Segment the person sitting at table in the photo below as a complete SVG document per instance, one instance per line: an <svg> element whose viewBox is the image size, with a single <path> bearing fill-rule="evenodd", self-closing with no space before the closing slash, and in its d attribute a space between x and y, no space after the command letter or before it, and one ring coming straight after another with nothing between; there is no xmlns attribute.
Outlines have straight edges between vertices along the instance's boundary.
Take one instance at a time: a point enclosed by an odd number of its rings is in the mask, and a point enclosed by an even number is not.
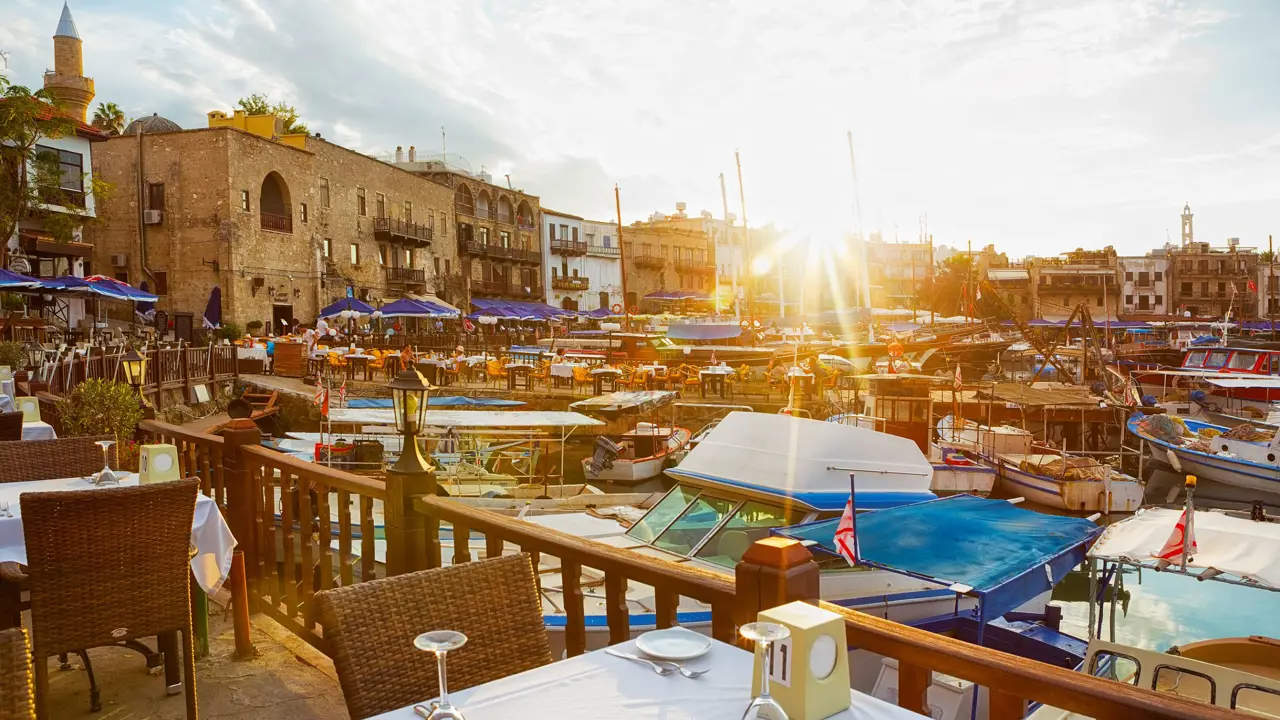
<svg viewBox="0 0 1280 720"><path fill-rule="evenodd" d="M400 370L403 371L408 369L413 366L415 361L414 353L410 345L405 345L400 352L399 357Z"/></svg>

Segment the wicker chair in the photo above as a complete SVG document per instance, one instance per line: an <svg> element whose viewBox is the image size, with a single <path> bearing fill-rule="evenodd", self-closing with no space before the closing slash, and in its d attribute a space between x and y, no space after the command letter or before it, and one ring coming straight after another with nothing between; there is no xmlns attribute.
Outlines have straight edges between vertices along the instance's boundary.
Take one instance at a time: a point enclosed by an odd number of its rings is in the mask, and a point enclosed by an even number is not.
<svg viewBox="0 0 1280 720"><path fill-rule="evenodd" d="M25 629L20 627L0 631L0 720L29 720L36 717L32 681L32 667L30 650Z"/></svg>
<svg viewBox="0 0 1280 720"><path fill-rule="evenodd" d="M189 605L190 537L200 480L190 479L143 486L23 494L24 533L28 560L26 573L31 600L31 624L37 705L40 717L47 717L48 672L47 657L181 631L187 718L197 718L192 618ZM101 709L100 697L86 653L82 653L89 673L91 709Z"/></svg>
<svg viewBox="0 0 1280 720"><path fill-rule="evenodd" d="M24 417L22 412L18 411L10 412L0 413L0 442L11 441L22 441L23 421Z"/></svg>
<svg viewBox="0 0 1280 720"><path fill-rule="evenodd" d="M111 440L111 436L103 436L64 438L49 440L17 441L0 442L0 483L56 479L89 476L103 469L103 450L94 443L100 440ZM112 458L111 466L116 467L116 459Z"/></svg>
<svg viewBox="0 0 1280 720"><path fill-rule="evenodd" d="M351 718L366 718L438 695L436 663L432 656L414 648L413 639L423 632L440 629L458 630L468 635L467 645L448 654L450 689L464 689L550 663L552 659L529 555L519 554L376 580L317 593L319 612Z"/></svg>

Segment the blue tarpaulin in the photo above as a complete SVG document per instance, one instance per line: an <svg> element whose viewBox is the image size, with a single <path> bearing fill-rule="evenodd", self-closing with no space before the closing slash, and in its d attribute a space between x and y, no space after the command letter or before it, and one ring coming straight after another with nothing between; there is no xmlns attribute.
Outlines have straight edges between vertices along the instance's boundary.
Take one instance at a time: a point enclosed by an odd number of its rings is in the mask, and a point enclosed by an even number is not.
<svg viewBox="0 0 1280 720"><path fill-rule="evenodd" d="M428 407L482 407L491 408L524 406L524 402L498 398L455 396L430 396L428 400ZM347 407L355 409L370 409L393 408L393 402L391 398L351 398L347 403Z"/></svg>
<svg viewBox="0 0 1280 720"><path fill-rule="evenodd" d="M685 323L668 326L667 337L672 339L689 340L719 340L739 337L743 330L737 323Z"/></svg>
<svg viewBox="0 0 1280 720"><path fill-rule="evenodd" d="M35 288L41 286L41 281L35 278L10 271L6 269L0 268L0 288L16 289L19 288Z"/></svg>
<svg viewBox="0 0 1280 720"><path fill-rule="evenodd" d="M1023 509L1002 500L992 500L962 495L859 514L855 525L860 563L947 585L962 584L982 599L983 616L996 618L1050 589L1085 558L1087 547L1104 529L1085 519L1043 514ZM817 543L809 549L835 554L834 534L839 522L838 518L777 530L780 535Z"/></svg>

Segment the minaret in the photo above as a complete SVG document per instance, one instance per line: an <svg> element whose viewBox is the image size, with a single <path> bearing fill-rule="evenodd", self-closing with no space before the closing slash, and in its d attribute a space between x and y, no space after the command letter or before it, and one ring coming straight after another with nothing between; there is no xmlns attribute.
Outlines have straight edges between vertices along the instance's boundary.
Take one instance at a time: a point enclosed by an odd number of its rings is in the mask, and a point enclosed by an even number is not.
<svg viewBox="0 0 1280 720"><path fill-rule="evenodd" d="M1194 242L1192 220L1193 216L1188 203L1183 206L1185 207L1181 216L1182 224L1182 244L1184 247L1189 243Z"/></svg>
<svg viewBox="0 0 1280 720"><path fill-rule="evenodd" d="M83 77L82 43L68 6L65 2L53 40L55 56L54 70L45 74L44 85L62 106L67 114L83 122L87 122L87 112L90 104L95 95L93 79Z"/></svg>

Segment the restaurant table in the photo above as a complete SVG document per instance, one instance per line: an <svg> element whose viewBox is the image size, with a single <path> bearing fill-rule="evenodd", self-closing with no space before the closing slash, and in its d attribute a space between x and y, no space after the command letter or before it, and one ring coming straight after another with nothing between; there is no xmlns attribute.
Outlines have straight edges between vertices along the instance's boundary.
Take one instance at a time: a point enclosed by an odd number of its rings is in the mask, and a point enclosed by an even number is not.
<svg viewBox="0 0 1280 720"><path fill-rule="evenodd" d="M228 577L236 542L216 503L207 496L199 494L196 502L190 541L197 552L191 561L191 568L197 583L207 592L216 592ZM30 492L76 491L96 488L85 478L65 478L52 480L17 482L0 484L0 499L8 502L12 518L0 514L0 562L14 562L24 565L27 561L21 514L21 494ZM137 474L125 474L120 481L121 486L138 485Z"/></svg>
<svg viewBox="0 0 1280 720"><path fill-rule="evenodd" d="M504 366L507 373L507 380L508 390L515 390L520 383L521 378L526 391L532 389L531 384L531 376L534 366L528 363L509 363Z"/></svg>
<svg viewBox="0 0 1280 720"><path fill-rule="evenodd" d="M608 382L612 391L617 390L617 381L621 374L621 371L615 368L597 368L590 371L593 377L594 387L594 395L602 395L604 382Z"/></svg>
<svg viewBox="0 0 1280 720"><path fill-rule="evenodd" d="M365 381L371 381L371 371L369 363L375 358L372 356L360 353L344 354L344 358L347 362L347 376L348 380L354 380L357 369L361 370Z"/></svg>
<svg viewBox="0 0 1280 720"><path fill-rule="evenodd" d="M724 399L726 390L726 378L731 375L735 374L735 369L725 366L712 366L700 369L699 374L701 382L701 396L706 398L707 390L709 385L714 385L716 388L720 397Z"/></svg>
<svg viewBox="0 0 1280 720"><path fill-rule="evenodd" d="M572 385L575 368L585 368L590 367L585 363L559 363L550 365L550 377L553 383L557 385L565 384Z"/></svg>
<svg viewBox="0 0 1280 720"><path fill-rule="evenodd" d="M528 717L555 717L561 720L602 720L644 718L718 720L739 720L753 698L751 688L754 673L752 653L712 639L709 654L684 664L691 669L711 668L709 673L692 680L677 673L660 677L648 667L598 650L463 690L450 692L450 702L470 720L510 720ZM827 720L919 720L922 716L861 692L850 690L850 707ZM376 716L376 720L421 720L410 706ZM626 653L638 653L633 640L615 646ZM450 656L467 653L465 646L450 652Z"/></svg>
<svg viewBox="0 0 1280 720"><path fill-rule="evenodd" d="M415 361L419 370L430 385L442 386L448 384L448 377L446 373L442 372L442 369L449 366L448 361L428 358Z"/></svg>
<svg viewBox="0 0 1280 720"><path fill-rule="evenodd" d="M57 439L56 433L53 427L48 423L41 421L30 421L28 422L23 422L22 437L22 441L35 440L46 440Z"/></svg>

